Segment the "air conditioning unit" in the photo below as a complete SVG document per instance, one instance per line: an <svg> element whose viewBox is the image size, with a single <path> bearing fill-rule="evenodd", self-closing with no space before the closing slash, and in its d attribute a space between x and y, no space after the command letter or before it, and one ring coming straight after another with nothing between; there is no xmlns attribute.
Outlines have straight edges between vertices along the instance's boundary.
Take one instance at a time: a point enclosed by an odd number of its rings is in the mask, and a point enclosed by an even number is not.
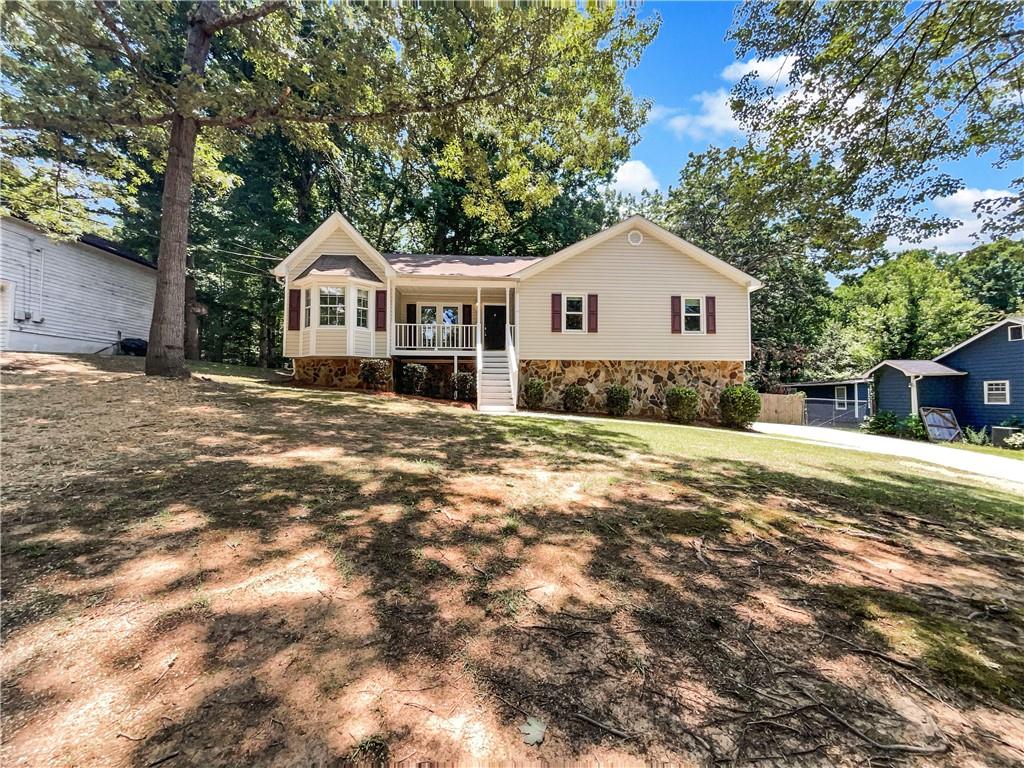
<svg viewBox="0 0 1024 768"><path fill-rule="evenodd" d="M13 317L15 321L20 322L24 322L30 320L33 314L29 311L21 310L19 311L15 311Z"/></svg>

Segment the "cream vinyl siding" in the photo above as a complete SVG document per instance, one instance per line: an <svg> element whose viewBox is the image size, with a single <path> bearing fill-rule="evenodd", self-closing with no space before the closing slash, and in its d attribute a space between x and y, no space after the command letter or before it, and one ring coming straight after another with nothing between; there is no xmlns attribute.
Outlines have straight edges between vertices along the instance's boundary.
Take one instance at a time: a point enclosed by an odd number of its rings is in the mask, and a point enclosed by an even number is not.
<svg viewBox="0 0 1024 768"><path fill-rule="evenodd" d="M384 274L371 257L350 238L340 231L336 231L310 252L288 265L288 274L289 280L295 280L305 268L322 255L354 255L367 266L382 283L384 282Z"/></svg>
<svg viewBox="0 0 1024 768"><path fill-rule="evenodd" d="M284 357L293 357L299 354L300 337L301 331L288 331L286 330L284 334L283 353Z"/></svg>
<svg viewBox="0 0 1024 768"><path fill-rule="evenodd" d="M365 329L355 328L353 334L353 349L351 354L354 356L367 357L371 356L372 332Z"/></svg>
<svg viewBox="0 0 1024 768"><path fill-rule="evenodd" d="M606 360L750 360L748 289L646 233L641 246L628 245L625 232L520 282L519 358L524 359ZM557 333L551 331L550 310L551 294L576 295L599 294L598 333ZM683 298L716 296L716 333L711 335L671 334L671 298L674 294Z"/></svg>
<svg viewBox="0 0 1024 768"><path fill-rule="evenodd" d="M310 354L310 348L311 328L304 328L298 332L299 336L299 350L298 352L299 356L304 356Z"/></svg>
<svg viewBox="0 0 1024 768"><path fill-rule="evenodd" d="M388 356L387 351L387 331L374 331L375 344L374 357L378 357L383 358Z"/></svg>
<svg viewBox="0 0 1024 768"><path fill-rule="evenodd" d="M348 356L347 328L342 326L321 326L316 329L316 345L315 356L320 357Z"/></svg>

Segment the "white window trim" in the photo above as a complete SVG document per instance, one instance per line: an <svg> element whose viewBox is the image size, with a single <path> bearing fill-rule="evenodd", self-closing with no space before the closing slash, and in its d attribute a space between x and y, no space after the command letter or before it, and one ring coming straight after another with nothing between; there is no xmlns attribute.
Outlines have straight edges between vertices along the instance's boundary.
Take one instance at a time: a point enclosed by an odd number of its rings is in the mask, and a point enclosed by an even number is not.
<svg viewBox="0 0 1024 768"><path fill-rule="evenodd" d="M1011 323L1007 326L1008 334L1008 339L1010 342L1019 341L1024 341L1024 324L1020 325ZM1016 329L1021 332L1021 335L1018 339L1013 337L1013 330Z"/></svg>
<svg viewBox="0 0 1024 768"><path fill-rule="evenodd" d="M987 380L983 382L984 405L1005 406L1011 405L1011 397L1010 380ZM1005 385L1006 397L1005 402L991 402L989 398L989 384L1000 384Z"/></svg>
<svg viewBox="0 0 1024 768"><path fill-rule="evenodd" d="M313 291L311 287L307 287L303 289L303 321L302 328L305 329L311 327L312 323L312 299Z"/></svg>
<svg viewBox="0 0 1024 768"><path fill-rule="evenodd" d="M835 409L844 411L849 409L848 402L848 391L846 385L834 386L834 395ZM842 392L842 396L840 399L840 389Z"/></svg>
<svg viewBox="0 0 1024 768"><path fill-rule="evenodd" d="M370 290L364 287L356 286L354 310L355 310L355 326L357 330L365 331L369 331L370 327L370 311L371 307ZM366 325L359 325L359 313L360 309L359 302L359 293L362 292L366 294Z"/></svg>
<svg viewBox="0 0 1024 768"><path fill-rule="evenodd" d="M562 292L562 328L561 332L564 334L583 334L587 333L587 295L584 293L570 293ZM581 329L568 329L567 319L568 315L567 305L570 298L581 298Z"/></svg>
<svg viewBox="0 0 1024 768"><path fill-rule="evenodd" d="M681 299L681 304L680 308L681 314L681 330L684 335L706 335L706 311L704 297L700 296L687 296L683 295ZM687 301L699 301L699 309L700 331L688 331L686 328L686 320L687 316L693 317L698 315L687 314L686 309Z"/></svg>
<svg viewBox="0 0 1024 768"><path fill-rule="evenodd" d="M317 327L328 328L346 328L349 311L346 287L344 284L339 285L334 284L330 285L316 285L317 307L316 317L317 319ZM321 290L326 288L334 288L340 290L340 296L342 300L342 322L338 324L321 324L320 308Z"/></svg>

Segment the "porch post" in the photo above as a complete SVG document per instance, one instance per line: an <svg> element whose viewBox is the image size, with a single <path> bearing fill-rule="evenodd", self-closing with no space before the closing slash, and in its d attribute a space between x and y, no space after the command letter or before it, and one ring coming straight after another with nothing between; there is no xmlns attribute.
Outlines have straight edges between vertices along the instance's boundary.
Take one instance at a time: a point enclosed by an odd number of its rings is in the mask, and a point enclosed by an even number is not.
<svg viewBox="0 0 1024 768"><path fill-rule="evenodd" d="M506 324L505 333L506 338L511 344L510 323L511 313L509 303L510 295L508 285L505 289Z"/></svg>
<svg viewBox="0 0 1024 768"><path fill-rule="evenodd" d="M393 341L394 327L394 314L393 285L392 280L389 276L386 280L386 326L387 354L389 358L393 355L394 339Z"/></svg>
<svg viewBox="0 0 1024 768"><path fill-rule="evenodd" d="M477 322L477 334L476 345L478 349L482 348L483 330L482 304L481 301L481 288L477 286L476 312Z"/></svg>
<svg viewBox="0 0 1024 768"><path fill-rule="evenodd" d="M312 316L310 326L311 330L310 337L310 354L315 356L316 352L317 331L319 327L319 316L320 318L319 305L320 295L319 284L315 284L309 287L310 293L310 303Z"/></svg>

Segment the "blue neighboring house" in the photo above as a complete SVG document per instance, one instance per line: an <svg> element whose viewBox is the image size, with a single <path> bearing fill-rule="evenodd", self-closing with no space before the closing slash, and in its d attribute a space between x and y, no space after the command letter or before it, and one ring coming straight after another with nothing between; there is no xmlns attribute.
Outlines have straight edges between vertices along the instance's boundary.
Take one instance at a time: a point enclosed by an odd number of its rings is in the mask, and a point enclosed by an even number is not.
<svg viewBox="0 0 1024 768"><path fill-rule="evenodd" d="M876 411L892 411L901 416L916 414L921 407L937 407L953 409L961 426L968 425L975 429L997 425L1012 419L1024 419L1024 317L1007 317L930 360L885 360L867 372L864 378L873 378Z"/></svg>
<svg viewBox="0 0 1024 768"><path fill-rule="evenodd" d="M850 379L791 383L786 385L789 390L805 393L805 402L806 424L814 426L856 426L870 413L869 387L870 381L867 377Z"/></svg>

